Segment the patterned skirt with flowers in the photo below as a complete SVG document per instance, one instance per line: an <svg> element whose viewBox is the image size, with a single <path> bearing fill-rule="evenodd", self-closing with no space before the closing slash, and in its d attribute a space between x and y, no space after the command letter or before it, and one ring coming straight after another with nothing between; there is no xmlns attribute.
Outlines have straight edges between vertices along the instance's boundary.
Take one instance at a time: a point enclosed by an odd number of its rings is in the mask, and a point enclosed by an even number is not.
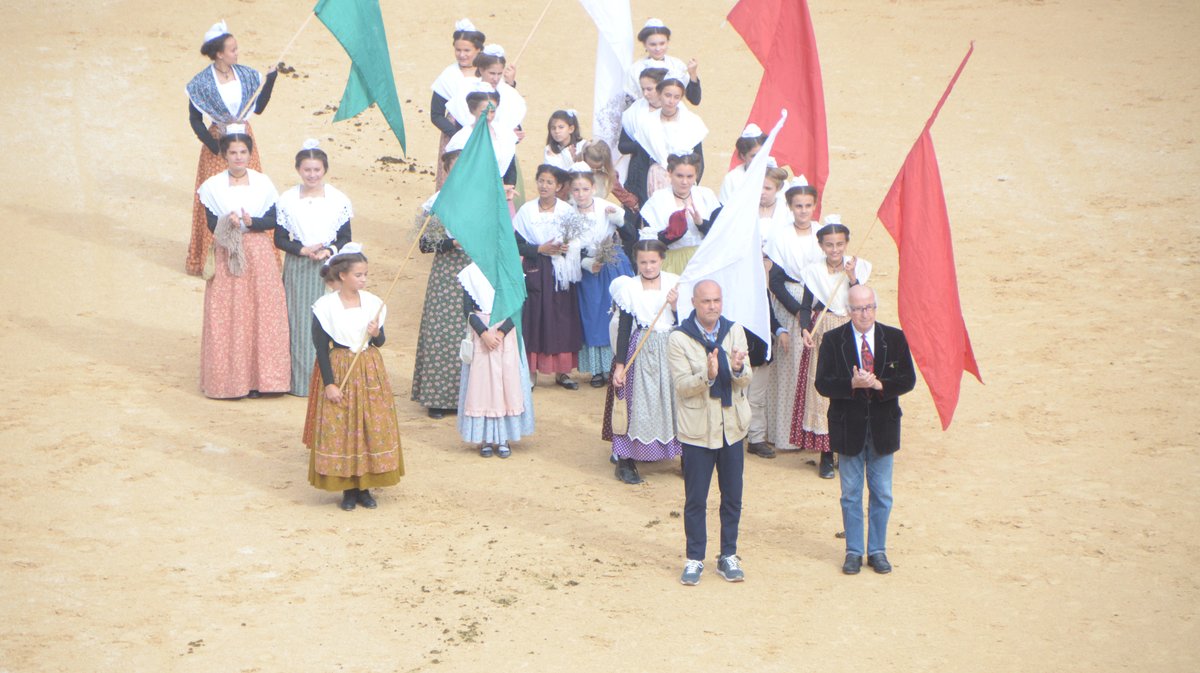
<svg viewBox="0 0 1200 673"><path fill-rule="evenodd" d="M314 487L328 491L340 491L353 488L363 489L396 485L404 472L401 440L392 391L380 351L369 346L359 357L353 373L341 389L342 401L335 405L325 397L319 366L313 369L303 440L310 450L309 481ZM354 356L347 348L331 348L330 358L335 380L342 381Z"/></svg>

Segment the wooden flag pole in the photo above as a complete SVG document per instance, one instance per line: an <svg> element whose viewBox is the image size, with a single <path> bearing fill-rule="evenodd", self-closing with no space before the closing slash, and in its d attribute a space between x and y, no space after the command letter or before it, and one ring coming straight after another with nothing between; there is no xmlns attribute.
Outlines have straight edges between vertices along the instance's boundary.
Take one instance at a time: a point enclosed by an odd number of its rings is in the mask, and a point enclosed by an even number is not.
<svg viewBox="0 0 1200 673"><path fill-rule="evenodd" d="M382 302L372 321L378 320L386 303L397 284L404 269L411 258L433 216L431 211L425 218L408 252L397 271L391 284L383 297ZM349 366L338 387L343 388L351 375L360 355L366 348L369 337L365 330L361 342L361 348L355 353Z"/></svg>
<svg viewBox="0 0 1200 673"><path fill-rule="evenodd" d="M315 13L310 12L305 20L300 27L288 42L277 58L271 64L276 67L283 59L299 36L305 29L315 15ZM266 77L262 77L258 87L241 110L235 121L240 122L244 121L251 108L255 103L266 81Z"/></svg>
<svg viewBox="0 0 1200 673"><path fill-rule="evenodd" d="M658 320L670 302L665 302L656 314L649 327L645 329L634 352L625 364L626 372L630 368L641 351Z"/></svg>
<svg viewBox="0 0 1200 673"><path fill-rule="evenodd" d="M511 63L515 67L525 52L533 36L540 26L554 1L555 0L549 0L538 19L535 23L521 48Z"/></svg>

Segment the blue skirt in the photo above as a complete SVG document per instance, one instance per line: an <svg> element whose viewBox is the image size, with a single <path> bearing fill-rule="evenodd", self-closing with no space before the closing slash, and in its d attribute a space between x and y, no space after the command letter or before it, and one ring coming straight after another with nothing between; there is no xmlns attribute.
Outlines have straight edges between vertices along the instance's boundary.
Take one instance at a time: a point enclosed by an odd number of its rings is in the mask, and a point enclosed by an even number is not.
<svg viewBox="0 0 1200 673"><path fill-rule="evenodd" d="M579 309L583 331L583 346L588 347L610 347L609 326L611 315L612 298L608 288L616 277L634 275L629 261L624 252L617 249L617 259L602 268L598 274L584 268L582 279L578 285L578 295Z"/></svg>

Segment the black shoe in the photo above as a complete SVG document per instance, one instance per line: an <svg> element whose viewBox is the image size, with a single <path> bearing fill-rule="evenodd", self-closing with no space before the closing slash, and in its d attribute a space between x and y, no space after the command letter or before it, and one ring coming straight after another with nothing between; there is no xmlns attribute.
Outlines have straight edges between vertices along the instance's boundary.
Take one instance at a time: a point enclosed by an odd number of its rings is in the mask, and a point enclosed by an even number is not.
<svg viewBox="0 0 1200 673"><path fill-rule="evenodd" d="M250 390L246 397L250 399L258 399L262 397L261 393L257 390Z"/></svg>
<svg viewBox="0 0 1200 673"><path fill-rule="evenodd" d="M626 484L634 485L644 482L637 471L635 461L631 459L620 459L615 469L616 478Z"/></svg>
<svg viewBox="0 0 1200 673"><path fill-rule="evenodd" d="M874 569L877 574L887 574L892 571L892 567L887 558L885 553L882 552L873 554L868 557L867 564Z"/></svg>
<svg viewBox="0 0 1200 673"><path fill-rule="evenodd" d="M620 459L618 457L615 453L611 453L609 458L609 462L614 465L618 464Z"/></svg>
<svg viewBox="0 0 1200 673"><path fill-rule="evenodd" d="M427 413L430 418L435 419L441 419L445 417L445 411L440 408L429 408Z"/></svg>
<svg viewBox="0 0 1200 673"><path fill-rule="evenodd" d="M832 451L829 451L821 453L819 464L819 477L823 479L831 479L835 476L834 471L835 468Z"/></svg>
<svg viewBox="0 0 1200 673"><path fill-rule="evenodd" d="M356 507L358 496L358 489L347 489L343 491L343 498L339 506L339 507L345 511L353 511Z"/></svg>
<svg viewBox="0 0 1200 673"><path fill-rule="evenodd" d="M847 554L842 569L844 574L849 575L855 575L860 572L863 560L861 556L856 554Z"/></svg>
<svg viewBox="0 0 1200 673"><path fill-rule="evenodd" d="M557 385L569 390L577 390L579 386L575 381L570 378L567 374L559 374L556 378Z"/></svg>
<svg viewBox="0 0 1200 673"><path fill-rule="evenodd" d="M377 506L377 502L370 493L368 489L359 489L357 496L357 503L368 509L375 509Z"/></svg>
<svg viewBox="0 0 1200 673"><path fill-rule="evenodd" d="M776 456L776 452L767 444L763 442L756 442L748 444L747 452L758 456L765 459L774 459Z"/></svg>
<svg viewBox="0 0 1200 673"><path fill-rule="evenodd" d="M591 378L590 382L590 386L594 388L604 388L607 384L605 376L601 374L596 374Z"/></svg>

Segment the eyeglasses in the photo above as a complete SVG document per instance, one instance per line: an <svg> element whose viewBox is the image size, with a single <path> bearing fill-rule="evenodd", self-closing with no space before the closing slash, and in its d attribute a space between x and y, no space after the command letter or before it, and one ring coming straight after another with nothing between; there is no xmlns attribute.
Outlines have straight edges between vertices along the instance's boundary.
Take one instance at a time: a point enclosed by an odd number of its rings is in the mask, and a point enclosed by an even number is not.
<svg viewBox="0 0 1200 673"><path fill-rule="evenodd" d="M864 313L868 312L873 311L878 307L875 303L870 305L860 306L857 307L853 306L849 307L849 311L853 313Z"/></svg>

